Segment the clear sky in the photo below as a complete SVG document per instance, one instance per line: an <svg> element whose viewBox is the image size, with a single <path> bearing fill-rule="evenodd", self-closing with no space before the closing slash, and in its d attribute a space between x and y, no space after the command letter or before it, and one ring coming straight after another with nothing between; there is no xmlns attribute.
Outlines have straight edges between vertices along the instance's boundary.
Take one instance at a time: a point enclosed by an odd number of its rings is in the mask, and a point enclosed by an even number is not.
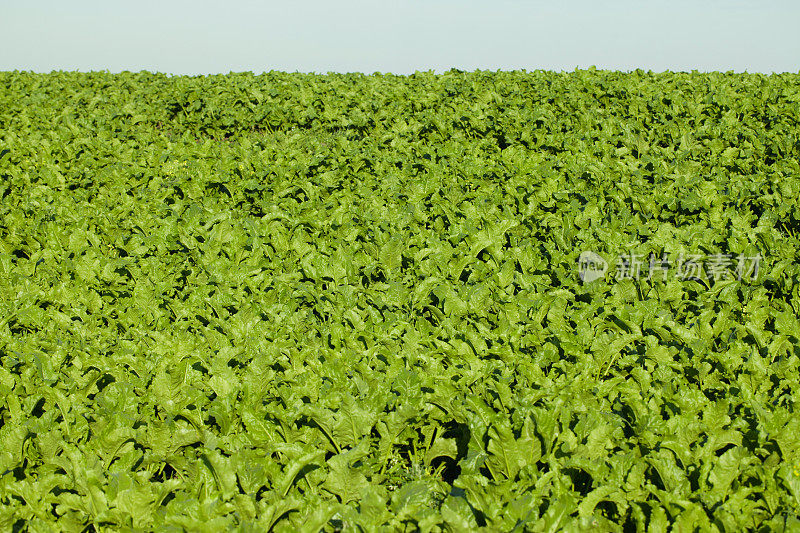
<svg viewBox="0 0 800 533"><path fill-rule="evenodd" d="M416 70L481 69L571 70L593 66L606 69L678 70L772 72L800 72L800 0L566 0L542 1L504 0L484 1L470 0L340 1L300 0L279 2L244 0L138 0L134 2L83 0L5 1L0 9L0 70L63 70L156 71L177 74L227 73L231 71L374 72L412 73Z"/></svg>

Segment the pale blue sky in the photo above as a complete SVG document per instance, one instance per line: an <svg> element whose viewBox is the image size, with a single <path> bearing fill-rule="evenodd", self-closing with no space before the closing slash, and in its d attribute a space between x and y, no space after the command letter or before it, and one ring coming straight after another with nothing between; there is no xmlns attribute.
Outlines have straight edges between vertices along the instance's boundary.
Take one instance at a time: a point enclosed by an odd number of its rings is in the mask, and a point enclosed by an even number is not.
<svg viewBox="0 0 800 533"><path fill-rule="evenodd" d="M179 74L226 73L230 71L373 72L411 73L416 70L534 69L571 70L595 65L599 68L626 70L630 69L773 72L800 72L800 1L794 0L565 0L561 1L477 0L338 1L302 0L287 2L173 0L124 2L87 0L4 1L0 14L0 70L31 70L41 72L56 70L145 70Z"/></svg>

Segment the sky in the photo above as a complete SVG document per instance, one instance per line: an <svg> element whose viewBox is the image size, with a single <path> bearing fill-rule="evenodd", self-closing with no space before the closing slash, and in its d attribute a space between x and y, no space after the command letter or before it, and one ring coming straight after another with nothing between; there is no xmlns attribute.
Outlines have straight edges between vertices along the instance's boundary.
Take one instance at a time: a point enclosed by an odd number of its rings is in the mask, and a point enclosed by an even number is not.
<svg viewBox="0 0 800 533"><path fill-rule="evenodd" d="M477 70L544 70L567 71L594 66L601 69L671 71L800 72L800 2L793 0L566 0L545 2L533 0L470 0L340 1L296 0L291 2L178 0L123 2L112 0L28 1L4 2L0 11L0 70L156 71L171 74L206 74L249 71L349 72L410 74L416 71Z"/></svg>

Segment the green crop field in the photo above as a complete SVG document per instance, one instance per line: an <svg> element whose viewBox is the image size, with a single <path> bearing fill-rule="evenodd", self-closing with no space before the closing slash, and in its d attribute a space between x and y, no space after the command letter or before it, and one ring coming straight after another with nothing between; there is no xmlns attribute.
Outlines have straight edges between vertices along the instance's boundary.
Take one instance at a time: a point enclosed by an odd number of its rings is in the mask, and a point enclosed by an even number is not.
<svg viewBox="0 0 800 533"><path fill-rule="evenodd" d="M407 76L279 73L181 77L144 73L0 73L0 528L5 531L311 531L800 531L800 75L615 72L453 72Z"/></svg>

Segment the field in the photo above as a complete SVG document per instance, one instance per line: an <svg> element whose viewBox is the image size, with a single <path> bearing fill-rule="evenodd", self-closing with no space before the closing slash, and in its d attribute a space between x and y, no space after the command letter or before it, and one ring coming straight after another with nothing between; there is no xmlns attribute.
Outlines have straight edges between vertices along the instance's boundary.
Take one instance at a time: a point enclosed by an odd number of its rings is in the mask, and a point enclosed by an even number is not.
<svg viewBox="0 0 800 533"><path fill-rule="evenodd" d="M615 72L453 72L388 75L233 74L205 77L174 77L145 73L0 73L0 528L7 531L550 531L800 531L800 75Z"/></svg>

